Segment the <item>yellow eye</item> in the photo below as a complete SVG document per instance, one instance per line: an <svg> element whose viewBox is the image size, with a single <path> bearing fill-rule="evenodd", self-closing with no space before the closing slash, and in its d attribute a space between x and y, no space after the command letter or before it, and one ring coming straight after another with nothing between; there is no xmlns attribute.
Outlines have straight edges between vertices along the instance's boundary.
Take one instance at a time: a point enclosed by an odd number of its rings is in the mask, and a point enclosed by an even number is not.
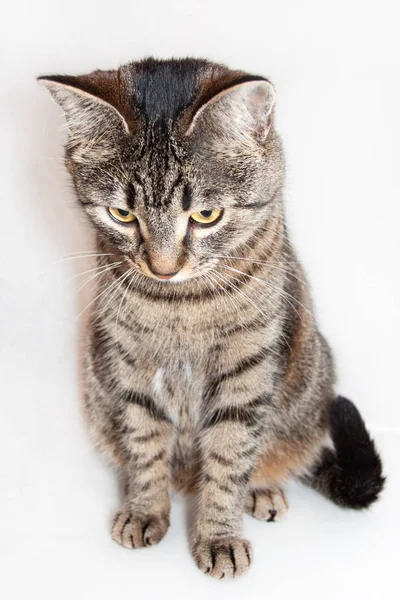
<svg viewBox="0 0 400 600"><path fill-rule="evenodd" d="M108 211L112 218L117 221L123 223L129 223L133 222L136 218L136 217L132 212L125 210L114 208L108 208Z"/></svg>
<svg viewBox="0 0 400 600"><path fill-rule="evenodd" d="M212 210L205 210L195 213L191 214L191 219L197 223L205 225L215 223L221 216L223 211L220 209L214 209Z"/></svg>

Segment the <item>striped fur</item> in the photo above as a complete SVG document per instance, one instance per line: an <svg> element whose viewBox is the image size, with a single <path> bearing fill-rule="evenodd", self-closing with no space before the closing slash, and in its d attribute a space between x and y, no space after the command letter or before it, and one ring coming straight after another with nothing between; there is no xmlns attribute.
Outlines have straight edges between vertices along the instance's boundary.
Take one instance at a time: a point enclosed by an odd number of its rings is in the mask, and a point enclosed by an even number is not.
<svg viewBox="0 0 400 600"><path fill-rule="evenodd" d="M302 477L318 488L317 477L327 451L334 457L334 448L329 431L329 410L334 398L334 372L330 350L316 326L304 273L295 256L286 231L282 201L285 157L273 124L274 91L267 80L200 60L160 61L149 59L108 72L100 71L80 77L54 76L41 79L65 111L70 134L66 157L80 203L97 231L98 265L98 290L88 332L85 366L85 412L95 444L112 458L126 480L126 501L113 522L112 537L127 548L156 544L169 529L169 482L197 493L197 508L191 540L193 556L201 570L219 578L239 575L247 570L252 558L250 543L242 539L243 511L268 522L281 517L288 508L282 486L289 477ZM223 208L223 216L214 227L194 227L189 218L195 211ZM118 225L107 215L107 206L133 211L138 219L132 226ZM161 281L152 273L179 273L169 281ZM324 480L324 486L334 499L334 487ZM346 496L341 486L341 504Z"/></svg>

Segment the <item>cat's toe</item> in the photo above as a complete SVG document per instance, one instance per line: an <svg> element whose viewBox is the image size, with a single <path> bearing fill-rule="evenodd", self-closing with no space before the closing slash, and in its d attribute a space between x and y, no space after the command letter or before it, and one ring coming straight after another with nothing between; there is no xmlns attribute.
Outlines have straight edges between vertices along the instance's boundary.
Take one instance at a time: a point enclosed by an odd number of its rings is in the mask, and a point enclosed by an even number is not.
<svg viewBox="0 0 400 600"><path fill-rule="evenodd" d="M138 514L130 510L122 510L117 513L114 519L112 529L112 539L126 548L138 548L151 546L158 543L165 535L169 526L169 518L165 515L160 515Z"/></svg>
<svg viewBox="0 0 400 600"><path fill-rule="evenodd" d="M239 576L246 572L251 564L252 556L252 551L250 543L246 540L240 538L230 537L225 538L215 538L208 540L203 540L194 545L193 551L193 555L197 565L203 572L212 576L218 579L231 578Z"/></svg>
<svg viewBox="0 0 400 600"><path fill-rule="evenodd" d="M284 517L288 509L288 504L284 492L279 488L263 488L250 490L246 499L245 509L247 513L256 518L263 521L272 522L280 520Z"/></svg>

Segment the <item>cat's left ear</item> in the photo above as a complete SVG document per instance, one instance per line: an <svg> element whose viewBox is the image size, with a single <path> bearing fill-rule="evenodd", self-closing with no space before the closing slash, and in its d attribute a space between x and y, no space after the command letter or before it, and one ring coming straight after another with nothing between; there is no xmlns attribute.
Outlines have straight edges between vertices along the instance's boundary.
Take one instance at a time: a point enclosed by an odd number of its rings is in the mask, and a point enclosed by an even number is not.
<svg viewBox="0 0 400 600"><path fill-rule="evenodd" d="M72 159L78 162L89 158L93 160L104 160L115 151L115 140L118 139L118 134L125 135L129 133L128 125L121 113L108 98L113 81L109 81L103 76L93 85L93 75L88 84L84 76L77 77L69 76L44 76L38 78L39 83L48 90L54 99L63 109L67 124L68 136L68 148Z"/></svg>
<svg viewBox="0 0 400 600"><path fill-rule="evenodd" d="M263 144L266 140L271 126L272 112L275 102L275 91L273 85L268 80L254 80L234 85L218 93L200 107L194 115L186 132L188 136L201 129L207 135L215 140L218 138L220 142L233 143L248 146L251 141Z"/></svg>

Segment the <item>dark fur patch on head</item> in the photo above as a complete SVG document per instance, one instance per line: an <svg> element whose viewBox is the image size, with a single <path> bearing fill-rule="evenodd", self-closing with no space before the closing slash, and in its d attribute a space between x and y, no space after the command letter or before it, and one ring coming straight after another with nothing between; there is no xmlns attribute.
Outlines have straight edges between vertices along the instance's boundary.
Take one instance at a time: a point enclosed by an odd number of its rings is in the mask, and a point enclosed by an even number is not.
<svg viewBox="0 0 400 600"><path fill-rule="evenodd" d="M180 115L194 100L198 93L201 79L201 74L207 67L207 61L199 59L177 59L165 61L160 61L153 58L148 58L138 63L133 63L134 81L133 97L142 114L147 121L160 121L164 122L170 120L175 121Z"/></svg>

